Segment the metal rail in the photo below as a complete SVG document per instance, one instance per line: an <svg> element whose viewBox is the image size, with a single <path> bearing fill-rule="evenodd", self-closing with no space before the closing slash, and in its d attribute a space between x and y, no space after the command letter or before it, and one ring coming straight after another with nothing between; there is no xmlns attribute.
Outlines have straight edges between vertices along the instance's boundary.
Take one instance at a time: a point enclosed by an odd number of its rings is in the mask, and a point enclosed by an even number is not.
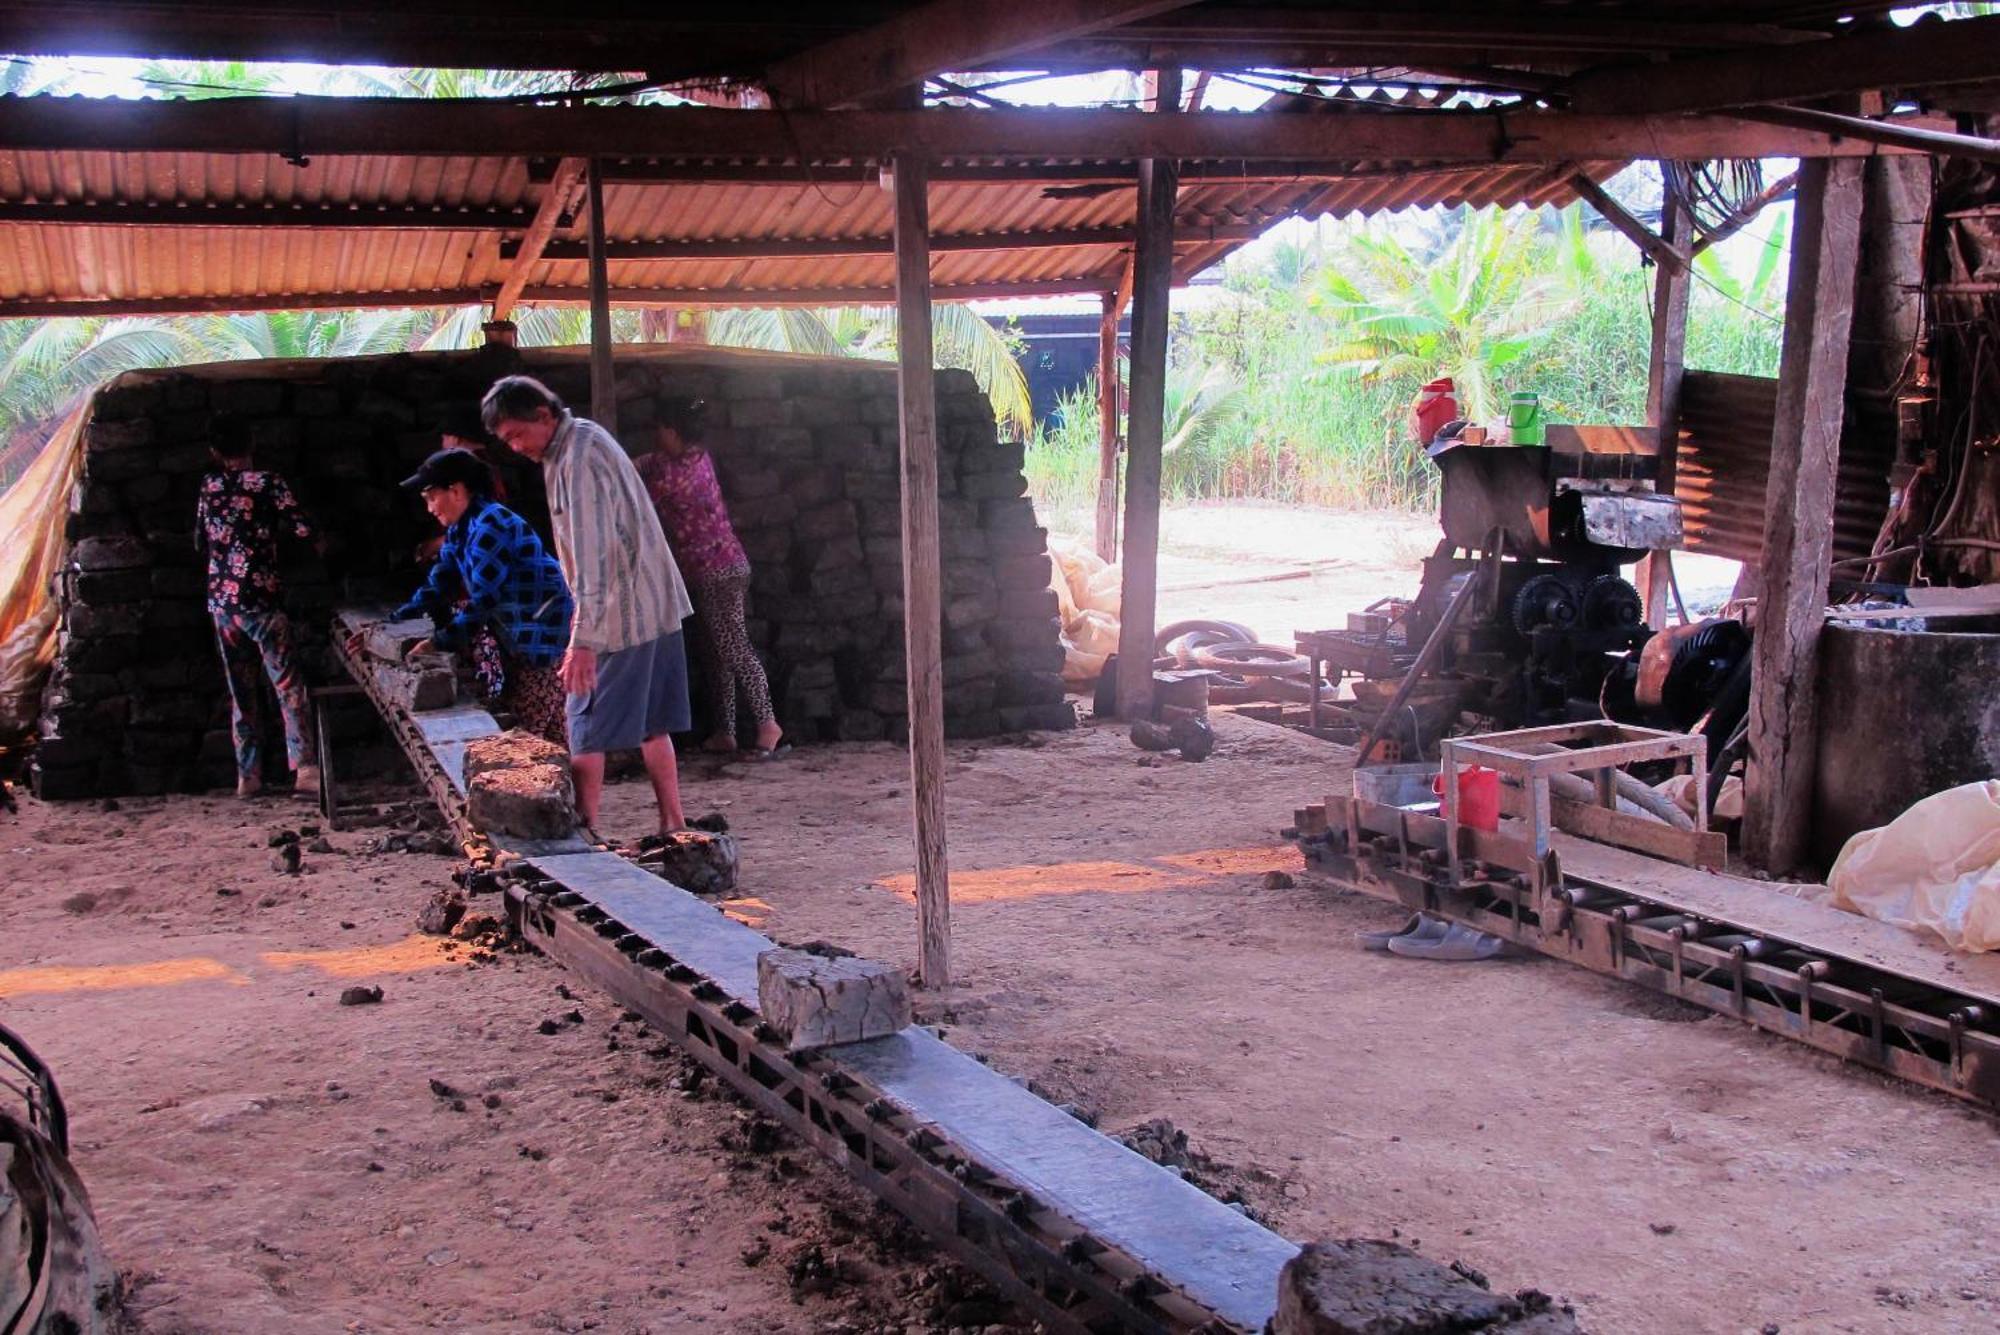
<svg viewBox="0 0 2000 1335"><path fill-rule="evenodd" d="M1653 889L1641 890L1565 871L1552 851L1543 869L1550 892L1537 900L1526 860L1509 857L1506 842L1466 830L1459 878L1451 874L1444 821L1392 806L1358 799L1327 804L1325 830L1300 830L1299 844L1308 862L1353 889L1490 932L1521 947L1647 987L1851 1061L2000 1112L2000 1016L1988 999L1974 992L1752 926L1707 906L1696 908Z"/></svg>

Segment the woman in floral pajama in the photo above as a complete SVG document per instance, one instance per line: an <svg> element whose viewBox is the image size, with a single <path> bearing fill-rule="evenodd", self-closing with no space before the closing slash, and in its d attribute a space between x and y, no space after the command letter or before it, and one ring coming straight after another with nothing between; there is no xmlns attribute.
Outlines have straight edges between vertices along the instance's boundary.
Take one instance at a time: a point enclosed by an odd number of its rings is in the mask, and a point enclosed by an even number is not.
<svg viewBox="0 0 2000 1335"><path fill-rule="evenodd" d="M766 674L747 635L745 602L752 568L731 524L709 452L702 447L704 406L698 399L664 403L656 429L656 449L636 463L688 586L702 632L700 638L716 730L703 745L705 751L727 754L737 750L737 695L741 692L755 723L758 758L771 759L788 750L774 714Z"/></svg>
<svg viewBox="0 0 2000 1335"><path fill-rule="evenodd" d="M247 798L261 791L263 713L260 677L268 678L278 699L288 759L298 791L317 792L319 778L312 738L307 729L308 691L296 658L278 567L278 545L281 537L323 546L284 479L276 473L252 468L246 424L228 419L218 422L211 452L217 467L202 478L197 498L196 539L207 563L207 607L214 624L230 697L238 795Z"/></svg>

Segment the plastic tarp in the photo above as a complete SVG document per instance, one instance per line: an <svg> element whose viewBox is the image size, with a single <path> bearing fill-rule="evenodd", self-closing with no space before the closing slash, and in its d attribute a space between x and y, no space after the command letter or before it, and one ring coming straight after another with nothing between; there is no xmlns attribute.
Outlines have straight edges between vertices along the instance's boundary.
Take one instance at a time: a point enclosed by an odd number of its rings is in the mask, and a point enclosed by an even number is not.
<svg viewBox="0 0 2000 1335"><path fill-rule="evenodd" d="M80 472L86 406L77 410L58 428L25 474L0 497L0 747L10 747L34 727L44 678L55 657L59 608L51 585L66 555L65 526L71 494Z"/></svg>
<svg viewBox="0 0 2000 1335"><path fill-rule="evenodd" d="M2000 781L1988 780L1952 788L1919 801L1887 826L1857 833L1845 844L1829 876L1830 902L1837 907L1920 933L1934 934L1952 948L1965 951L2000 950Z"/></svg>

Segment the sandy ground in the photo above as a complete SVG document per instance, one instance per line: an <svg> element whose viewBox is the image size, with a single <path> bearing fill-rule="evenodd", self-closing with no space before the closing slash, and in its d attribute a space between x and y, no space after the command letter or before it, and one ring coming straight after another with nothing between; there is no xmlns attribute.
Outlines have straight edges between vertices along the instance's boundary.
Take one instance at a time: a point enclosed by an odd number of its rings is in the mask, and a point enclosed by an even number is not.
<svg viewBox="0 0 2000 1335"><path fill-rule="evenodd" d="M113 1263L126 1275L136 1329L159 1335L413 1331L920 1331L983 1324L964 1276L939 1265L863 1192L739 1108L612 1004L541 959L413 934L414 912L457 864L445 856L361 853L368 832L331 834L337 854L307 854L302 876L271 868L267 829L306 818L304 804L174 799L125 802L117 812L26 803L19 819L0 816L0 879L11 900L0 936L0 1018L27 1037L55 1069L71 1109L75 1160L90 1189ZM815 1254L843 1278L833 1293L795 1292L791 1272L809 1273ZM343 1007L340 992L358 984L383 987L379 1005Z"/></svg>
<svg viewBox="0 0 2000 1335"><path fill-rule="evenodd" d="M1278 834L1294 807L1339 788L1346 751L1232 717L1207 765L1140 756L1114 727L949 750L957 989L923 1004L956 1043L1093 1110L1114 1132L1165 1116L1193 1136L1200 1175L1290 1236L1382 1235L1569 1298L1594 1332L1944 1332L2000 1329L2000 1138L1987 1117L1753 1031L1550 961L1438 966L1358 952L1351 936L1398 915L1308 874ZM78 1159L142 1332L512 1330L921 1331L979 1327L1002 1315L808 1152L774 1139L612 1006L542 959L413 935L415 911L453 868L447 857L362 851L372 832L342 832L294 878L270 867L266 831L307 818L298 804L173 799L0 815L0 882L13 898L0 931L0 1013L54 1063L72 1103ZM888 745L805 750L779 765L687 764L690 810L722 810L745 841L744 894L729 910L781 940L824 938L906 966L915 962L906 760ZM1397 590L1431 540L1421 520L1200 521L1184 542L1170 514L1169 586L1286 569L1325 540L1333 563L1302 579L1169 592L1165 615L1234 614L1276 639ZM607 794L610 833L644 832L646 794L629 780ZM794 1283L818 1258L840 1278L827 1293ZM379 983L381 1005L342 1007L339 992ZM1263 888L1272 869L1296 875L1293 888Z"/></svg>

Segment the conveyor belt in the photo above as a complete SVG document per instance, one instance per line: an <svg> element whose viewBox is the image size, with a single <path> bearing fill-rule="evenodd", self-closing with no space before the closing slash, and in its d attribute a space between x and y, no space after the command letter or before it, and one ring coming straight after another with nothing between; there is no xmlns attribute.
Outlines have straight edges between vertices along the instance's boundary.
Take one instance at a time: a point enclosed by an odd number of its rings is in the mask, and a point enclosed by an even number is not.
<svg viewBox="0 0 2000 1335"><path fill-rule="evenodd" d="M1052 1328L1079 1331L1260 1331L1275 1310L1279 1271L1297 1247L923 1030L800 1056L786 1055L757 1012L757 956L774 943L698 898L622 858L573 839L557 845L514 847L528 870L508 894L510 917L525 939L631 1008L756 1105L819 1150ZM349 660L348 667L390 727L447 818L467 841L505 847L470 827L460 777L465 742L499 730L486 712L466 707L412 714L377 687L368 663ZM358 611L340 614L345 630L374 618Z"/></svg>
<svg viewBox="0 0 2000 1335"><path fill-rule="evenodd" d="M1896 930L1748 883L1567 837L1557 838L1547 897L1536 903L1518 841L1463 830L1463 878L1454 883L1448 868L1445 823L1435 817L1361 799L1332 799L1326 804L1326 830L1300 833L1307 861L1357 890L1469 924L1522 946L1692 1002L1839 1056L2000 1112L2000 1006L1995 1005L1993 962L1944 961Z"/></svg>
<svg viewBox="0 0 2000 1335"><path fill-rule="evenodd" d="M788 1057L769 1043L756 1012L756 956L773 943L689 894L612 854L594 853L529 859L546 883L514 897L525 937L638 1011L764 1110L825 1151L975 1268L1035 1308L1037 1317L1067 1329L1260 1329L1274 1310L1279 1270L1297 1247L919 1028L803 1058Z"/></svg>

